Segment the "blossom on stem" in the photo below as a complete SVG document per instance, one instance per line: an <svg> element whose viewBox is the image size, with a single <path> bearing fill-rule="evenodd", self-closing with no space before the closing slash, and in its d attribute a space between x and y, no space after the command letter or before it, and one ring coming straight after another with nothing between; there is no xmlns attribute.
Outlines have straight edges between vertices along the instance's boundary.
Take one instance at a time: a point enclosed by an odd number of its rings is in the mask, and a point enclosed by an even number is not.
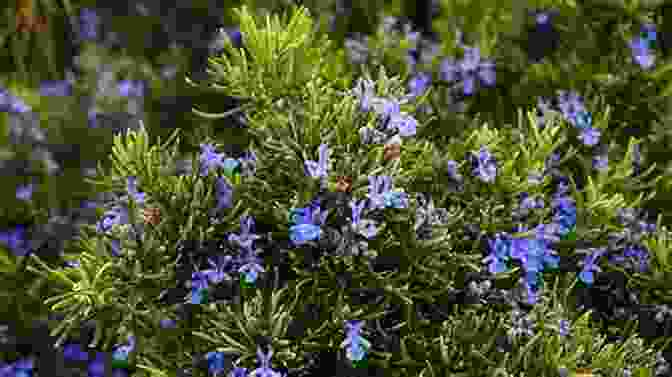
<svg viewBox="0 0 672 377"><path fill-rule="evenodd" d="M304 162L307 175L313 178L326 178L328 174L329 157L331 153L327 144L321 144L319 147L319 156L318 161L308 160Z"/></svg>

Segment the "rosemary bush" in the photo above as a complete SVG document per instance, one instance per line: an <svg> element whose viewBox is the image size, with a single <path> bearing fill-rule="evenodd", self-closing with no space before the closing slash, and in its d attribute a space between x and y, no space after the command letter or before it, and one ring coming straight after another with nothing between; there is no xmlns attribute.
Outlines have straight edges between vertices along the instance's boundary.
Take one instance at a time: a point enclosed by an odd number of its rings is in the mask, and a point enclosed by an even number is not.
<svg viewBox="0 0 672 377"><path fill-rule="evenodd" d="M379 22L369 38L347 34L344 49L322 31L330 17L315 18L308 8L275 4L280 10L261 12L244 6L234 11L243 41L221 39L221 51L209 59L206 80L184 79L193 88L236 99L234 110L192 109L205 123L202 131L154 139L145 125L115 134L108 168L101 166L89 182L110 197L97 224L84 226L79 239L63 254L68 264L51 263L33 252L25 259L28 271L49 281L50 294L44 303L61 321L52 331L56 347L76 347L66 344L82 326L92 324L96 332L89 345L112 356L95 355L107 369L142 376L215 375L387 375L448 376L665 375L655 351L666 349L669 332L651 333L649 313L665 323L669 273L669 214L661 204L669 195L670 177L661 152L668 144L664 131L669 91L664 79L670 67L649 41L661 4L548 2L535 4L536 9L556 9L553 23L560 31L559 48L530 63L533 29L550 30L540 14L528 15L528 4L514 3L509 8L474 2L441 1L433 39L381 15L366 14ZM221 152L232 141L213 132L217 120L240 117L239 154ZM200 151L181 150L182 137L197 139ZM627 42L635 38L632 61ZM404 7L388 3L394 14ZM9 253L5 264L15 265Z"/></svg>

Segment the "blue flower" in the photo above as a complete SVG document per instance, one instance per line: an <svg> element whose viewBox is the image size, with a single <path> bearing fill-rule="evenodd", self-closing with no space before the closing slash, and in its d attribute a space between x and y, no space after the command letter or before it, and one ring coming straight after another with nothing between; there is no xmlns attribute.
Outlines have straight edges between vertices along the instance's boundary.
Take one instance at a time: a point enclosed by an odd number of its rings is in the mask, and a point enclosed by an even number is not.
<svg viewBox="0 0 672 377"><path fill-rule="evenodd" d="M584 257L583 263L583 267L579 275L579 279L583 282L588 285L592 285L594 281L594 272L598 272L602 270L600 268L596 263L597 259L605 253L607 249L601 248L596 249L589 249L589 254Z"/></svg>
<svg viewBox="0 0 672 377"><path fill-rule="evenodd" d="M24 103L21 99L10 94L7 90L0 88L0 112L19 113L25 113L31 110L29 106Z"/></svg>
<svg viewBox="0 0 672 377"><path fill-rule="evenodd" d="M406 192L394 191L388 191L382 194L385 202L385 208L393 208L400 209L408 207L408 198Z"/></svg>
<svg viewBox="0 0 672 377"><path fill-rule="evenodd" d="M89 377L105 377L105 364L106 354L103 352L96 352L95 358L88 365L88 369Z"/></svg>
<svg viewBox="0 0 672 377"><path fill-rule="evenodd" d="M32 377L34 369L34 363L32 359L27 359L23 358L25 359L20 359L11 364L5 365L3 366L0 361L0 377Z"/></svg>
<svg viewBox="0 0 672 377"><path fill-rule="evenodd" d="M497 168L496 161L492 155L487 149L486 147L481 147L478 153L475 157L473 161L475 166L474 173L478 178L487 183L491 183L495 180L497 173Z"/></svg>
<svg viewBox="0 0 672 377"><path fill-rule="evenodd" d="M324 222L328 213L326 210L322 211L319 205L310 205L307 207L293 210L291 221L296 225L290 226L290 238L295 245L299 245L309 241L318 239L321 235L321 231L320 227Z"/></svg>
<svg viewBox="0 0 672 377"><path fill-rule="evenodd" d="M261 348L257 347L257 359L260 364L259 368L255 369L252 373L255 377L281 377L281 374L271 368L271 363L270 361L273 354L273 350L269 349L267 353L263 353Z"/></svg>
<svg viewBox="0 0 672 377"><path fill-rule="evenodd" d="M375 96L375 83L369 79L359 78L357 82L355 87L352 89L352 93L355 98L359 99L359 110L363 112L369 112L372 108L372 102Z"/></svg>
<svg viewBox="0 0 672 377"><path fill-rule="evenodd" d="M97 232L101 233L105 233L112 229L113 226L118 225L127 224L129 220L127 210L121 206L117 206L112 209L107 211L106 211L103 217L97 225Z"/></svg>
<svg viewBox="0 0 672 377"><path fill-rule="evenodd" d="M400 103L397 99L377 98L373 98L373 108L376 113L380 118L382 123L386 129L394 129L395 125L388 122L394 117L400 115L401 112L400 107Z"/></svg>
<svg viewBox="0 0 672 377"><path fill-rule="evenodd" d="M590 146L594 146L599 142L601 134L601 130L591 127L590 128L582 129L580 133L579 138L584 145Z"/></svg>
<svg viewBox="0 0 672 377"><path fill-rule="evenodd" d="M215 208L212 210L212 214L219 213L222 209L227 208L231 208L233 205L233 189L226 178L222 177L218 177L215 184L216 198L217 203Z"/></svg>
<svg viewBox="0 0 672 377"><path fill-rule="evenodd" d="M354 231L369 239L374 238L378 231L376 227L375 222L371 220L361 218L362 211L365 207L366 201L363 200L358 202L353 199L349 204L352 213L351 218L351 226Z"/></svg>
<svg viewBox="0 0 672 377"><path fill-rule="evenodd" d="M452 179L456 181L462 181L462 176L459 172L459 166L457 162L453 160L449 160L448 162L447 160L447 170L448 176Z"/></svg>
<svg viewBox="0 0 672 377"><path fill-rule="evenodd" d="M488 244L490 249L490 253L483 261L484 263L489 262L489 269L490 273L501 273L507 271L507 261L510 257L511 247L511 241L503 234L496 234L494 240L488 240Z"/></svg>
<svg viewBox="0 0 672 377"><path fill-rule="evenodd" d="M224 372L225 366L225 361L224 354L221 352L214 351L206 353L206 358L208 366L208 370L214 377L218 377L222 373Z"/></svg>
<svg viewBox="0 0 672 377"><path fill-rule="evenodd" d="M230 266L233 262L232 257L227 255L218 255L216 261L211 258L208 258L208 263L213 268L200 271L207 276L208 280L214 284L217 284L229 277L228 273L231 267Z"/></svg>
<svg viewBox="0 0 672 377"><path fill-rule="evenodd" d="M442 61L440 68L440 76L441 80L449 82L461 80L464 95L471 96L475 90L476 83L479 82L486 86L494 86L496 73L494 63L489 60L482 60L480 54L480 49L477 47L472 47L462 46L464 51L463 58L458 62L451 58L447 58Z"/></svg>
<svg viewBox="0 0 672 377"><path fill-rule="evenodd" d="M26 201L30 200L34 191L35 185L31 183L30 183L26 185L21 185L17 187L16 192L16 198L20 200Z"/></svg>
<svg viewBox="0 0 672 377"><path fill-rule="evenodd" d="M244 249L248 249L252 247L253 242L261 237L258 235L253 233L254 224L254 219L250 216L241 216L240 221L240 234L233 233L228 236L228 240L237 244Z"/></svg>
<svg viewBox="0 0 672 377"><path fill-rule="evenodd" d="M655 56L654 52L649 49L649 41L643 38L638 37L631 40L628 45L631 50L634 61L643 69L647 70L653 67L655 63Z"/></svg>
<svg viewBox="0 0 672 377"><path fill-rule="evenodd" d="M559 108L564 118L570 123L575 126L578 115L586 113L587 112L580 96L576 92L572 91L559 90L557 98ZM581 116L585 118L585 115Z"/></svg>
<svg viewBox="0 0 672 377"><path fill-rule="evenodd" d="M608 155L604 154L600 154L593 157L592 164L594 169L600 171L604 171L608 169Z"/></svg>
<svg viewBox="0 0 672 377"><path fill-rule="evenodd" d="M398 131L400 136L404 137L408 137L416 135L418 124L417 120L413 117L409 115L401 114L396 114L391 116L388 123L388 128L392 128Z"/></svg>
<svg viewBox="0 0 672 377"><path fill-rule="evenodd" d="M571 325L569 321L564 319L563 319L559 321L559 334L563 337L565 337L569 335L571 329Z"/></svg>
<svg viewBox="0 0 672 377"><path fill-rule="evenodd" d="M143 82L138 80L123 80L118 83L118 92L120 96L125 97L142 97L145 86Z"/></svg>
<svg viewBox="0 0 672 377"><path fill-rule="evenodd" d="M243 254L240 258L241 267L238 270L239 273L244 274L244 278L245 282L251 284L255 282L257 278L259 273L263 273L265 270L261 265L262 261L257 255L257 251L250 249L243 250Z"/></svg>
<svg viewBox="0 0 672 377"><path fill-rule="evenodd" d="M423 72L419 72L412 77L409 81L408 85L410 93L410 98L417 97L423 95L431 84L431 75L427 73Z"/></svg>
<svg viewBox="0 0 672 377"><path fill-rule="evenodd" d="M121 241L118 239L113 239L111 240L111 244L112 254L116 257L117 257L121 255Z"/></svg>
<svg viewBox="0 0 672 377"><path fill-rule="evenodd" d="M570 231L576 224L576 216L577 214L574 200L568 196L556 195L552 202L553 214L553 219L556 224L560 225L560 232L563 236Z"/></svg>
<svg viewBox="0 0 672 377"><path fill-rule="evenodd" d="M587 111L580 111L580 112L576 114L575 120L575 124L578 129L584 130L590 128L592 125L592 115Z"/></svg>
<svg viewBox="0 0 672 377"><path fill-rule="evenodd" d="M237 27L229 27L224 30L230 40L232 44L235 48L241 48L243 43L243 37L241 32L239 28Z"/></svg>
<svg viewBox="0 0 672 377"><path fill-rule="evenodd" d="M239 367L235 367L230 373L230 377L246 377L247 375L247 368Z"/></svg>
<svg viewBox="0 0 672 377"><path fill-rule="evenodd" d="M118 362L124 363L120 365L127 365L128 360L130 353L135 350L136 341L134 336L128 336L128 343L123 345L116 346L113 350L112 355L113 364L116 366Z"/></svg>
<svg viewBox="0 0 672 377"><path fill-rule="evenodd" d="M67 80L59 80L55 81L44 81L40 83L39 91L41 96L54 96L63 97L72 95L72 83Z"/></svg>
<svg viewBox="0 0 672 377"><path fill-rule="evenodd" d="M67 343L63 348L63 353L65 360L70 361L88 361L89 356L88 352L83 350L81 344L77 343Z"/></svg>
<svg viewBox="0 0 672 377"><path fill-rule="evenodd" d="M340 345L346 349L346 356L349 360L354 362L363 360L366 356L368 350L370 346L369 342L360 335L361 331L364 324L363 321L355 320L357 321L346 321L346 339Z"/></svg>
<svg viewBox="0 0 672 377"><path fill-rule="evenodd" d="M164 319L166 318L162 319L161 318L160 324L161 328L165 328L163 329L170 328L174 328L176 327L176 323L174 320L170 319Z"/></svg>
<svg viewBox="0 0 672 377"><path fill-rule="evenodd" d="M322 178L327 177L328 174L327 171L329 163L329 159L330 151L327 144L321 144L319 147L319 158L317 162L310 160L305 161L305 167L307 175L313 178Z"/></svg>
<svg viewBox="0 0 672 377"><path fill-rule="evenodd" d="M98 29L100 26L100 18L97 14L95 10L88 8L81 8L79 16L79 28L78 32L79 36L82 40L89 41L95 41L98 36Z"/></svg>
<svg viewBox="0 0 672 377"><path fill-rule="evenodd" d="M132 196L134 201L139 204L143 204L145 200L146 194L138 191L137 186L137 181L136 177L128 177L127 180L127 190L128 194Z"/></svg>
<svg viewBox="0 0 672 377"><path fill-rule="evenodd" d="M209 144L200 144L201 152L199 158L201 170L201 176L207 175L213 170L219 167L224 167L223 158L224 160L224 153L216 153L215 145Z"/></svg>
<svg viewBox="0 0 672 377"><path fill-rule="evenodd" d="M27 243L26 234L26 230L23 225L19 225L14 227L15 228L8 231L0 232L0 243L10 249L14 255L19 256L24 256L29 253L29 248Z"/></svg>

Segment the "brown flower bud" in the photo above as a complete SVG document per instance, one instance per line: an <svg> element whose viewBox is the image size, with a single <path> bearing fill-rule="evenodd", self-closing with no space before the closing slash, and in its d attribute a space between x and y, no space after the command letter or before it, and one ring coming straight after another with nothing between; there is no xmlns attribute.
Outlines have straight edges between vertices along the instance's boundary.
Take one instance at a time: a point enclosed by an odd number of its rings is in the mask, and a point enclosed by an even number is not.
<svg viewBox="0 0 672 377"><path fill-rule="evenodd" d="M151 224L155 226L159 224L161 220L160 214L161 216L160 209L158 208L146 208L144 209L143 210L143 219L145 223Z"/></svg>
<svg viewBox="0 0 672 377"><path fill-rule="evenodd" d="M394 143L396 144L389 144L385 145L384 150L384 159L387 161L393 160L399 158L401 153L401 146L402 145Z"/></svg>
<svg viewBox="0 0 672 377"><path fill-rule="evenodd" d="M350 192L352 188L352 179L351 177L343 176L339 176L337 179L336 187L335 187L337 191L342 192Z"/></svg>

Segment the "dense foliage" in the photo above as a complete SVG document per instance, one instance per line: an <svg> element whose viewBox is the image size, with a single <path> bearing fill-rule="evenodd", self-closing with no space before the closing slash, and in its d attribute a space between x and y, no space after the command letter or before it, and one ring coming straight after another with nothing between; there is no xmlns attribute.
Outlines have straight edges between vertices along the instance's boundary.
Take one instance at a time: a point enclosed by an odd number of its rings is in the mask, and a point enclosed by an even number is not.
<svg viewBox="0 0 672 377"><path fill-rule="evenodd" d="M373 1L239 2L195 1L188 6L147 1L107 5L34 0L9 10L2 40L6 74L1 94L2 170L7 173L0 237L0 294L8 305L3 307L0 376L30 375L149 376L570 376L670 376L671 299L669 131L670 7L655 1L533 1L502 4L479 1Z"/></svg>

